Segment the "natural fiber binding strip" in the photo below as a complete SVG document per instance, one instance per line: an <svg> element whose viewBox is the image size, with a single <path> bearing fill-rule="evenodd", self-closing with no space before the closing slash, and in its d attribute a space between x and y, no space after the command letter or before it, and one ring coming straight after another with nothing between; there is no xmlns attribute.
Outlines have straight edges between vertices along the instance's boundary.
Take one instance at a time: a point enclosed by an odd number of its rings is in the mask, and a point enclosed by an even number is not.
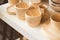
<svg viewBox="0 0 60 40"><path fill-rule="evenodd" d="M10 12L10 10L9 9L15 5L10 5L12 6L7 7L7 12L12 15L16 15L16 12Z"/></svg>

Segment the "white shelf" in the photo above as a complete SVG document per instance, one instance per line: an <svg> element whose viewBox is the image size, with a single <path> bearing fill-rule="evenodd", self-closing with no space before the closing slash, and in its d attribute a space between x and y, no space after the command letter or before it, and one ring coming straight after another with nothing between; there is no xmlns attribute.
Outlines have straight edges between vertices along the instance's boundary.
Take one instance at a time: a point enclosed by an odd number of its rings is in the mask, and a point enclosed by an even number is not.
<svg viewBox="0 0 60 40"><path fill-rule="evenodd" d="M25 21L20 20L15 16L17 15L9 15L6 10L6 9L8 6L8 4L5 4L0 6L0 10L1 14L0 12L0 18L8 24L14 29L23 35L27 38L31 40L49 40L47 36L45 36L45 34L41 27L45 27L41 25L39 27L35 28L30 27ZM44 23L43 25L45 25Z"/></svg>

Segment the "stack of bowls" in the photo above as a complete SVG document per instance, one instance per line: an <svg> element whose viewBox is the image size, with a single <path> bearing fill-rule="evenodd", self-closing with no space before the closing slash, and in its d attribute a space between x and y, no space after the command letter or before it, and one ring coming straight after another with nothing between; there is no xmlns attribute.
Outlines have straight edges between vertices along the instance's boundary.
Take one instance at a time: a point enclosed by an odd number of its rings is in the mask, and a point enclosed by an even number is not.
<svg viewBox="0 0 60 40"><path fill-rule="evenodd" d="M50 0L49 1L49 3L50 7L56 11L60 12L60 2L58 2L59 0L58 1Z"/></svg>

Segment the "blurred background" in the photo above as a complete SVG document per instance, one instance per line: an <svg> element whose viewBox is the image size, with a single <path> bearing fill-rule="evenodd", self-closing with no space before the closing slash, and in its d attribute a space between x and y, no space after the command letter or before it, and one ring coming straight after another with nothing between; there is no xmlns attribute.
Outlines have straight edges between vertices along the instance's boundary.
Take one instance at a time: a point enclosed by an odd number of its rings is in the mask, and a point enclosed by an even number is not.
<svg viewBox="0 0 60 40"><path fill-rule="evenodd" d="M8 0L0 0L0 5L8 2ZM41 0L44 1L49 1L47 0Z"/></svg>
<svg viewBox="0 0 60 40"><path fill-rule="evenodd" d="M8 2L8 0L0 0L0 5Z"/></svg>

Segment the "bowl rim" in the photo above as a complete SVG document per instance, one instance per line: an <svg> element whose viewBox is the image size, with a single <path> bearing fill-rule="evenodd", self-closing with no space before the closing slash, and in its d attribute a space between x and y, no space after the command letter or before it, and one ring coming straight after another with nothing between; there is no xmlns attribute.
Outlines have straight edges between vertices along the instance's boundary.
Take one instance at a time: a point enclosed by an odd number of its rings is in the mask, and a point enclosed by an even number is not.
<svg viewBox="0 0 60 40"><path fill-rule="evenodd" d="M49 3L55 5L53 6L57 6L60 7L60 4L53 3L51 0L49 0Z"/></svg>
<svg viewBox="0 0 60 40"><path fill-rule="evenodd" d="M56 4L60 4L60 3L54 2L56 1L51 0L52 2Z"/></svg>
<svg viewBox="0 0 60 40"><path fill-rule="evenodd" d="M53 19L53 16L56 14L60 14L56 12L55 14L51 15L50 19L51 18L54 22L60 22L60 21L55 21L57 20Z"/></svg>

